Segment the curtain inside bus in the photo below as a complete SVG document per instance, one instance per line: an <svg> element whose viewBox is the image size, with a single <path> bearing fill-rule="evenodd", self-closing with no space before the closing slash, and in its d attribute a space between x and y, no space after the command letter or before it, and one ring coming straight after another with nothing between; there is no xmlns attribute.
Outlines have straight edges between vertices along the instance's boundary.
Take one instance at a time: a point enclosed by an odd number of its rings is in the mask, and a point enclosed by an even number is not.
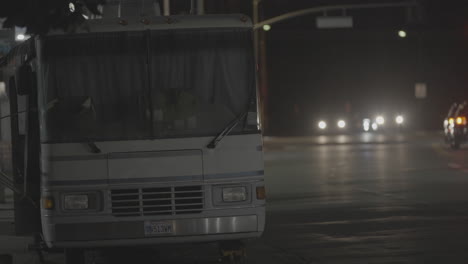
<svg viewBox="0 0 468 264"><path fill-rule="evenodd" d="M255 81L253 56L251 52L252 42L250 31L246 30L199 30L157 31L151 32L150 50L150 67L152 104L154 112L153 123L155 127L156 136L162 137L174 135L212 135L217 133L239 114L246 110L249 102L253 96ZM237 130L243 129L240 125Z"/></svg>
<svg viewBox="0 0 468 264"><path fill-rule="evenodd" d="M48 37L43 44L43 59L42 112L45 128L42 132L43 140L64 142L89 140L133 137L138 138L150 136L150 130L145 115L147 93L146 60L146 47L143 33L120 33L91 34L61 37Z"/></svg>
<svg viewBox="0 0 468 264"><path fill-rule="evenodd" d="M181 30L173 31L97 33L46 37L42 43L42 61L41 110L43 126L41 133L43 142L78 142L85 141L118 140L214 135L248 107L249 100L255 100L255 76L252 49L251 31L234 29L193 30Z"/></svg>

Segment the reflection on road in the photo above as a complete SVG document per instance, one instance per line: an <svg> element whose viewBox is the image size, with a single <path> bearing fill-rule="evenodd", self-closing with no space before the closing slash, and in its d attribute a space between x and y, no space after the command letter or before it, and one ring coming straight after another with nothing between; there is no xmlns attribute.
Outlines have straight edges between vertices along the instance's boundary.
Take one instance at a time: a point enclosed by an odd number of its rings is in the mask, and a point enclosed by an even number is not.
<svg viewBox="0 0 468 264"><path fill-rule="evenodd" d="M452 151L444 146L439 133L425 133L386 135L366 133L357 135L333 136L321 136L306 138L271 138L266 140L266 162L267 184L269 192L268 229L263 239L268 244L292 255L301 257L305 263L462 263L468 258L466 237L468 229L468 150Z"/></svg>

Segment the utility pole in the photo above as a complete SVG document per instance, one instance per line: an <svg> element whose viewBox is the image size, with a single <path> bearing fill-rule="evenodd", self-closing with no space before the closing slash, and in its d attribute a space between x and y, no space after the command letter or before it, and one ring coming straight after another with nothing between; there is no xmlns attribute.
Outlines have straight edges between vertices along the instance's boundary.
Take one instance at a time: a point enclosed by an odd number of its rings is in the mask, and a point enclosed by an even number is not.
<svg viewBox="0 0 468 264"><path fill-rule="evenodd" d="M267 86L268 80L268 76L266 52L266 36L265 32L261 32L257 30L254 30L254 39L255 59L258 66L258 84L260 92L259 96L260 100L262 128L263 132L268 131L269 127L268 104L268 90ZM262 1L263 0L253 0L253 24L256 25L260 22L260 9L259 7Z"/></svg>

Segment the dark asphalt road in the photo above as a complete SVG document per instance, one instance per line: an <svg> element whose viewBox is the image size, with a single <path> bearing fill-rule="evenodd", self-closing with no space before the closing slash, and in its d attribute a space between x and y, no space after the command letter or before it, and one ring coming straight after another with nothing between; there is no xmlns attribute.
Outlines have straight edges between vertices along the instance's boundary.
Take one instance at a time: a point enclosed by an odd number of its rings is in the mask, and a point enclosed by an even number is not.
<svg viewBox="0 0 468 264"><path fill-rule="evenodd" d="M444 146L439 134L420 134L408 136L366 136L373 138L368 142L361 141L363 136L347 137L345 144L320 145L317 139L267 139L265 160L266 164L267 184L269 192L268 223L262 242L284 255L282 263L468 263L468 149L453 151ZM337 140L340 136L330 137Z"/></svg>
<svg viewBox="0 0 468 264"><path fill-rule="evenodd" d="M409 135L376 135L366 134L350 136L323 136L299 138L265 138L266 181L268 190L267 227L264 238L248 243L248 263L289 263L293 264L322 263L468 263L468 147L457 151L452 151L443 145L440 134L433 133L418 133ZM157 250L159 256L152 262L145 254L133 253L127 258L120 256L113 263L216 263L216 246L212 245L164 246Z"/></svg>

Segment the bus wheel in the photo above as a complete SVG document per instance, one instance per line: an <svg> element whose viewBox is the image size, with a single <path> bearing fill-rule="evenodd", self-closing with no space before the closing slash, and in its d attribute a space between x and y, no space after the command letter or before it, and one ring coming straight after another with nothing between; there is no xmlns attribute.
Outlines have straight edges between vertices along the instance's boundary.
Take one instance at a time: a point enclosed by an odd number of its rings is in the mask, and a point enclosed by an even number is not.
<svg viewBox="0 0 468 264"><path fill-rule="evenodd" d="M13 262L13 257L10 255L0 255L0 264L12 264Z"/></svg>
<svg viewBox="0 0 468 264"><path fill-rule="evenodd" d="M68 264L86 264L85 254L84 250L80 249L66 249L65 252L65 263Z"/></svg>

